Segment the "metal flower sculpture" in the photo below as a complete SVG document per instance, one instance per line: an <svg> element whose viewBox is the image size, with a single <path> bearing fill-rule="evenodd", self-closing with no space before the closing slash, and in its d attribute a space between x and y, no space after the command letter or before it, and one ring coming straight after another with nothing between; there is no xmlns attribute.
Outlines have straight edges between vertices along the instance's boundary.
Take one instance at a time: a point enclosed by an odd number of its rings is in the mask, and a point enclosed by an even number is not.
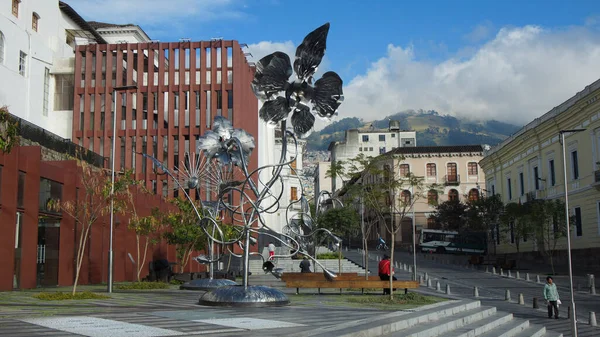
<svg viewBox="0 0 600 337"><path fill-rule="evenodd" d="M315 115L328 121L337 114L337 110L343 100L342 80L334 71L327 72L313 84L313 77L325 53L327 36L330 24L326 23L307 35L296 51L293 69L288 55L282 52L275 52L262 58L256 65L256 70L252 85L255 95L264 103L259 113L259 117L268 124L273 126L286 119L291 114L291 123L294 134L301 138L309 134L315 122ZM289 83L289 78L295 72L295 78ZM312 103L312 111L308 105Z"/></svg>
<svg viewBox="0 0 600 337"><path fill-rule="evenodd" d="M237 166L242 166L244 162L247 163L250 155L255 146L254 137L242 129L235 129L229 120L221 116L217 116L214 120L212 131L208 131L198 139L198 149L204 151L208 159L215 158L223 165L231 163ZM242 151L237 151L240 146Z"/></svg>

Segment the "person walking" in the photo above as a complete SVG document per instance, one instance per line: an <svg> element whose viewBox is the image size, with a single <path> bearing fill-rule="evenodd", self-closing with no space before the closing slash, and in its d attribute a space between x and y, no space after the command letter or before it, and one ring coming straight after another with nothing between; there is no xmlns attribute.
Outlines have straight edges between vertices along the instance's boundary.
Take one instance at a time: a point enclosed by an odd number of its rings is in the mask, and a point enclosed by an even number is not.
<svg viewBox="0 0 600 337"><path fill-rule="evenodd" d="M268 260L271 261L274 259L275 249L275 245L271 242L269 242L268 248L269 256Z"/></svg>
<svg viewBox="0 0 600 337"><path fill-rule="evenodd" d="M393 271L391 267L391 262L389 256L386 254L384 254L382 259L379 263L378 268L378 273L381 280L385 281L389 281L390 277L393 273ZM383 289L383 294L390 294L390 289L386 287L386 288ZM394 281L397 278L393 277Z"/></svg>
<svg viewBox="0 0 600 337"><path fill-rule="evenodd" d="M547 282L544 287L544 297L547 303L548 311L548 318L552 318L553 309L554 311L554 318L557 319L559 318L558 305L560 302L560 300L556 285L553 281L553 277L549 276L546 278Z"/></svg>
<svg viewBox="0 0 600 337"><path fill-rule="evenodd" d="M303 259L300 264L301 273L311 273L310 266L310 262L309 262L307 257L305 256L304 255Z"/></svg>

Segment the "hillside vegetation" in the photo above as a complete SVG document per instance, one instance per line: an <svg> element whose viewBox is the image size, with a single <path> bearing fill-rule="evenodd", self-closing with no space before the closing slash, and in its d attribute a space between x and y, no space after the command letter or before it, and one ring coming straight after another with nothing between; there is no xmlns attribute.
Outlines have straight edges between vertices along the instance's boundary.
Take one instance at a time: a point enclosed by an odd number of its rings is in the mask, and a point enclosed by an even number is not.
<svg viewBox="0 0 600 337"><path fill-rule="evenodd" d="M308 151L326 151L331 141L344 141L345 131L351 129L367 127L371 124L375 129L388 129L389 119L400 121L400 129L417 131L417 145L422 146L447 145L480 144L496 145L510 135L519 130L521 126L514 125L493 120L487 121L476 121L439 114L435 111L407 111L394 114L384 119L371 122L363 121L357 118L344 118L329 125L320 131L312 133L307 139Z"/></svg>

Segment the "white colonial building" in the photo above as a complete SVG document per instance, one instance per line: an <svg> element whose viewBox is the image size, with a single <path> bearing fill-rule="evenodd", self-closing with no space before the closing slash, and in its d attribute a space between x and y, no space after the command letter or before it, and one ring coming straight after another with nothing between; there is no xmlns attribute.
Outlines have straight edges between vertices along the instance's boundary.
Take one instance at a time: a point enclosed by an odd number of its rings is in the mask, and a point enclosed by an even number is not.
<svg viewBox="0 0 600 337"><path fill-rule="evenodd" d="M400 147L416 147L416 131L405 131L400 129L400 125L398 121L389 121L389 129L375 129L371 127L347 130L345 136L345 140L340 142L332 142L328 149L331 153L331 162L333 165L337 161L342 161L347 162L362 153L367 157L375 157L393 150ZM341 177L331 178L331 187L333 193L342 187L343 182Z"/></svg>
<svg viewBox="0 0 600 337"><path fill-rule="evenodd" d="M3 0L0 5L0 91L0 106L7 106L11 114L37 125L63 138L71 139L74 97L74 50L77 45L94 43L103 44L115 42L127 42L131 43L149 41L149 37L136 25L117 25L94 23L101 28L96 29L65 2L53 0Z"/></svg>

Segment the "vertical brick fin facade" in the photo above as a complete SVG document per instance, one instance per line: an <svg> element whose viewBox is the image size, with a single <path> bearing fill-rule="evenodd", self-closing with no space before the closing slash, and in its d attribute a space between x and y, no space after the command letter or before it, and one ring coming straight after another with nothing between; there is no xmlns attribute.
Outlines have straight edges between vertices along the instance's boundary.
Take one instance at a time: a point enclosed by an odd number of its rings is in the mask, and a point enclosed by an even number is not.
<svg viewBox="0 0 600 337"><path fill-rule="evenodd" d="M117 44L79 46L76 51L75 96L73 123L73 141L106 157L109 166L113 123L113 88L128 85L137 85L137 90L117 94L115 115L117 135L115 153L115 169L130 168L135 170L137 179L146 180L148 189L154 189L158 194L165 193L169 197L176 195L172 181L168 182L169 187L162 187L167 180L164 175L157 175L149 162L145 163L140 153L144 152L153 155L170 168L181 166L186 152L193 156L197 154L196 143L199 137L211 128L214 116L222 115L232 120L235 128L243 128L258 140L258 103L250 87L254 70L248 63L238 41L217 40L208 42ZM257 167L258 157L256 149L250 158L249 171ZM201 191L200 195L205 196L205 191Z"/></svg>

